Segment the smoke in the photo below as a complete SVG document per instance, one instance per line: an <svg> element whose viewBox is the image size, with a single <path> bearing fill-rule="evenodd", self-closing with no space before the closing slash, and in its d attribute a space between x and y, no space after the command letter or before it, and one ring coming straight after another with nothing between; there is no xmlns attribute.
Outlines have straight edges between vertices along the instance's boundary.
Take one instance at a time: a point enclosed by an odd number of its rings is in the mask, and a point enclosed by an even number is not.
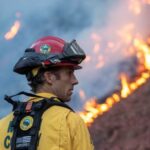
<svg viewBox="0 0 150 150"><path fill-rule="evenodd" d="M7 104L3 100L3 96L8 93L10 95L15 93L21 90L29 90L25 78L12 72L13 67L17 60L23 53L24 49L28 47L32 42L40 37L48 35L52 35L59 36L65 39L71 39L77 35L82 30L88 27L92 24L92 14L89 10L90 5L83 2L66 0L65 1L57 0L50 0L52 1L47 0L43 1L44 0L35 1L37 0L25 0L21 1L17 0L11 1L6 0L6 1L2 0L4 1L0 1L0 5L1 7L0 12L1 16L0 31L1 35L0 38L0 47L1 53L0 58L1 56L0 62L1 66L0 80L1 80L0 84L1 88L0 94L1 104L0 106L1 112L0 116L4 116L6 114L10 111L10 106L7 110ZM21 24L21 28L16 36L12 40L8 41L4 39L4 35L9 31L15 20L19 20Z"/></svg>
<svg viewBox="0 0 150 150"><path fill-rule="evenodd" d="M144 4L140 6L141 11L138 15L135 9L129 9L130 0L126 1L120 1L122 0L114 2L116 3L111 4L111 9L107 11L106 15L102 17L104 22L98 21L101 19L98 12L95 14L93 24L90 28L87 28L81 32L78 36L79 40L87 52L87 55L91 56L91 60L88 62L83 64L84 68L84 71L80 72L78 76L79 81L82 81L79 86L79 89L84 89L86 97L81 101L75 104L78 106L79 104L83 105L88 98L95 97L100 98L106 96L104 95L109 95L112 91L119 90L120 86L119 75L120 71L132 71L125 73L132 74L135 70L135 65L133 61L136 61L134 57L130 58L126 57L127 53L127 50L132 43L133 38L138 35L145 39L147 38L149 34L148 30L149 22L146 18L150 15L149 6ZM104 61L105 65L99 68L96 67L99 61L100 57L104 58L100 61ZM94 45L98 43L100 48L98 52L93 52ZM96 36L93 41L93 34ZM110 41L111 43L112 46L109 46ZM99 10L97 9L94 11L96 12Z"/></svg>
<svg viewBox="0 0 150 150"><path fill-rule="evenodd" d="M15 0L11 1L5 0L0 0L0 12L1 16L0 31L0 63L1 65L0 82L1 89L0 94L1 103L0 108L1 111L0 116L1 117L7 114L11 110L9 106L7 108L7 103L3 101L3 95L8 94L10 95L16 93L21 90L25 90L26 91L30 90L26 82L25 77L16 74L12 72L12 68L18 59L23 53L24 49L28 47L32 42L40 37L47 35L52 35L61 37L68 41L73 40L71 39L76 38L87 54L92 56L92 61L89 63L83 63L84 70L77 72L77 76L80 82L80 83L76 88L71 104L75 109L82 108L82 104L85 102L81 102L78 93L80 89L84 89L86 94L87 99L94 96L100 97L109 91L113 89L117 81L116 77L118 73L117 63L123 59L122 53L117 51L121 51L121 47L117 45L114 49L117 53L113 53L109 52L107 45L110 40L116 43L121 39L116 33L116 30L121 29L124 24L129 23L136 23L137 28L144 32L141 28L144 26L141 22L141 17L134 17L128 10L127 6L127 2L119 0L113 2L110 0L98 0L92 1L88 0L84 1L76 0L77 1L69 0L43 0L38 0L38 2L35 0ZM21 28L17 34L13 39L8 41L4 39L4 35L8 32L10 28L13 24L15 20L19 20L21 24ZM95 43L90 35L93 33L95 33L100 36L100 40L96 42L98 42L101 46L98 52L93 54L92 51ZM105 67L99 68L95 68L96 63L100 57L98 57L99 54L105 56ZM122 47L126 47L123 44ZM140 21L140 25L138 25Z"/></svg>

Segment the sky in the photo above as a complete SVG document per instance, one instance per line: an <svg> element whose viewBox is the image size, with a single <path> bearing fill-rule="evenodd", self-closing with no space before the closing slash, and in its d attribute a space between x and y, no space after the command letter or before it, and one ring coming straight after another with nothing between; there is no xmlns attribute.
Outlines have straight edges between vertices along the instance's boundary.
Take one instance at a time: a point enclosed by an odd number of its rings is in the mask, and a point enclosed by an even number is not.
<svg viewBox="0 0 150 150"><path fill-rule="evenodd" d="M57 36L67 41L71 41L72 39L76 39L80 46L85 50L86 54L92 56L92 61L89 63L83 63L83 70L78 71L76 74L80 82L80 84L76 86L72 102L69 104L76 110L81 109L86 100L93 96L100 97L106 94L110 91L113 90L118 81L117 77L118 71L118 62L124 61L124 57L120 52L121 48L114 48L118 51L112 54L108 51L106 46L109 40L116 43L120 40L118 36L116 36L115 31L123 28L125 24L129 23L132 29L132 23L136 24L136 29L132 31L133 35L137 29L145 37L149 23L145 17L145 13L149 15L148 6L144 6L142 14L138 17L134 15L129 11L127 11L128 7L128 1L120 0L97 0L93 1L89 0L84 1L78 0L38 0L14 0L13 1L7 0L1 0L0 3L0 60L1 67L0 80L0 118L11 112L11 106L4 101L4 94L12 95L20 91L31 91L27 84L25 77L17 74L13 72L13 67L18 59L21 57L25 49L29 47L32 43L39 38L49 35ZM17 20L20 22L20 28L14 38L9 40L5 40L5 35ZM96 51L94 54L92 50L94 45L99 43L98 48L99 53L103 55L107 61L105 67L99 66L95 68L98 60L104 60ZM80 99L79 94L80 89L84 91L85 95L83 99ZM127 45L122 44L123 48Z"/></svg>

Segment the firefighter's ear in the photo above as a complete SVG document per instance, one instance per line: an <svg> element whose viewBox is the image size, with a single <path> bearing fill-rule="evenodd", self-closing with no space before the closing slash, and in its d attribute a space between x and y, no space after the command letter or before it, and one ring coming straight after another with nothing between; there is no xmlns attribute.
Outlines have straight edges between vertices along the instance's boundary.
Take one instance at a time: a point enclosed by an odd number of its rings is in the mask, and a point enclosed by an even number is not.
<svg viewBox="0 0 150 150"><path fill-rule="evenodd" d="M56 80L56 76L52 73L48 71L47 70L44 74L44 77L47 83L51 84Z"/></svg>

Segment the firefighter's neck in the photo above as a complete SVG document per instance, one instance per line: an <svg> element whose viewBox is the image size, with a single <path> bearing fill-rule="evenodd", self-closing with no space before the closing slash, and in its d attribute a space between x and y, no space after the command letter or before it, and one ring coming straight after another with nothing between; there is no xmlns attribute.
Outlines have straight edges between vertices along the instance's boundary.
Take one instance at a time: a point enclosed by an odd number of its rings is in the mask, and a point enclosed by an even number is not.
<svg viewBox="0 0 150 150"><path fill-rule="evenodd" d="M56 94L53 89L49 84L45 84L43 85L38 88L37 87L36 93L49 93Z"/></svg>

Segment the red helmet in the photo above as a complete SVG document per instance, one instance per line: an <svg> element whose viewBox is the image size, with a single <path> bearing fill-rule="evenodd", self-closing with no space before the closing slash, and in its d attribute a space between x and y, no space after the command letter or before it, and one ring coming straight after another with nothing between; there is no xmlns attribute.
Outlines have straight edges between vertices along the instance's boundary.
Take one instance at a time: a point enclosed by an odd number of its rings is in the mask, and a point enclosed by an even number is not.
<svg viewBox="0 0 150 150"><path fill-rule="evenodd" d="M26 74L36 67L45 67L43 68L58 66L72 66L76 69L81 68L79 65L85 58L86 57L84 52L80 47L74 39L72 42L68 43L58 37L48 36L40 39L33 43L30 48L26 49L24 54L23 57L20 58L14 67L14 72L16 72L20 74Z"/></svg>

